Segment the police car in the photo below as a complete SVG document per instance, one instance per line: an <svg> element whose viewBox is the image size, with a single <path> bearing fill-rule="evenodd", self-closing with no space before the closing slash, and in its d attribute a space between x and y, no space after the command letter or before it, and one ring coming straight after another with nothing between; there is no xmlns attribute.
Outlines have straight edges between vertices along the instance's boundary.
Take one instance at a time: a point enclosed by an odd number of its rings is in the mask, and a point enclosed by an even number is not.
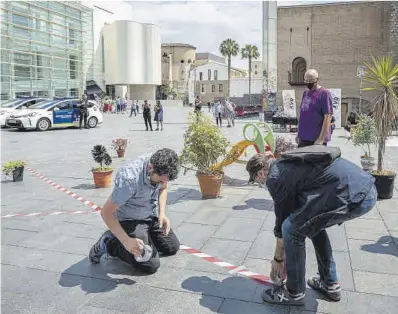
<svg viewBox="0 0 398 314"><path fill-rule="evenodd" d="M9 118L11 114L15 113L17 110L24 109L28 108L37 103L48 100L50 99L26 96L22 96L20 97L15 98L17 99L8 100L1 103L0 108L0 123L1 127L6 127L5 123L7 118Z"/></svg>
<svg viewBox="0 0 398 314"><path fill-rule="evenodd" d="M59 99L37 103L37 104L25 109L20 110L6 119L6 126L22 129L35 129L39 131L45 131L51 128L56 128L79 127L79 115L80 111L78 105L80 101L79 99ZM90 100L88 103L88 112L87 123L90 128L95 128L99 124L103 123L103 116L98 107L97 102Z"/></svg>

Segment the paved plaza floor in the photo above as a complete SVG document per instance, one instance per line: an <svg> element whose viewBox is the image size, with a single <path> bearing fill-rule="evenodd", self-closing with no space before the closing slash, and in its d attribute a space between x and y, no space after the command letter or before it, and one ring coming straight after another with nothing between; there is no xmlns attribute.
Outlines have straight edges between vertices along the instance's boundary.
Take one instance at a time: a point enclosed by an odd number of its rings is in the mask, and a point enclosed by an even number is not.
<svg viewBox="0 0 398 314"><path fill-rule="evenodd" d="M91 265L87 258L88 251L105 229L99 213L86 213L89 207L25 170L24 182L14 184L3 177L1 187L1 215L20 213L34 215L3 218L1 222L2 234L1 264L2 314L29 313L68 313L91 314L143 313L162 314L218 313L229 314L284 313L370 313L398 313L398 181L393 199L378 202L376 207L363 218L329 229L341 285L344 290L341 302L328 302L308 287L305 308L301 309L264 305L260 296L263 286L255 281L229 273L223 268L183 251L174 256L161 259L161 267L155 275L145 276L135 271L129 266L115 259L103 258L99 265ZM192 172L182 176L170 186L167 212L173 227L182 243L226 262L245 267L253 272L268 275L274 247L273 227L274 219L272 201L267 191L256 186L247 185L248 176L243 165L233 164L225 169L226 175L221 198L202 201L197 180ZM94 144L103 144L109 148L112 140L119 137L131 140L124 160L114 158L114 171L128 159L167 146L180 152L183 146L183 134L186 128L185 116L189 109L165 108L164 132L144 132L143 116L132 117L106 114L104 124L98 128L89 130L72 129L36 132L1 131L2 162L18 159L25 159L32 169L87 200L102 206L112 189L95 189L90 169L94 164L89 153ZM331 144L341 147L343 156L359 164L360 149L347 142L342 131L337 131ZM242 139L242 131L245 121L238 121L235 129L222 128L232 144ZM388 168L398 171L398 147L388 147L385 155ZM307 244L307 276L316 275L317 269L312 243ZM51 215L35 216L40 212L60 213ZM85 211L79 214L62 213L74 211ZM293 139L294 135L282 134Z"/></svg>

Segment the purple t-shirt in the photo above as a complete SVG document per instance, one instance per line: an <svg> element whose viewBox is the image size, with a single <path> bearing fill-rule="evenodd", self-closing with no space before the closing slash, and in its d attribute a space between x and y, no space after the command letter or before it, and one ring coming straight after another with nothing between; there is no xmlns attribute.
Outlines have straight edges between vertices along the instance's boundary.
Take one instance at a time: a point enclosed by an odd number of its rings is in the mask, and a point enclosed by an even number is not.
<svg viewBox="0 0 398 314"><path fill-rule="evenodd" d="M331 93L323 87L317 90L308 90L304 92L300 109L299 125L298 138L302 140L312 141L316 141L321 132L325 114L333 114L333 109ZM330 127L326 134L325 138L325 142L329 142L331 138L331 133Z"/></svg>

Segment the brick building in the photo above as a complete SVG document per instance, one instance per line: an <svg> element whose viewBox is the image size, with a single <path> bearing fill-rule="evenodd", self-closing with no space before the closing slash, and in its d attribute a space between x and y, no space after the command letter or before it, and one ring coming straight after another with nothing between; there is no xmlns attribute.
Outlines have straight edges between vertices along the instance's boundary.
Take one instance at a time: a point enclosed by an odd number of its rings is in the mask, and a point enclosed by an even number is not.
<svg viewBox="0 0 398 314"><path fill-rule="evenodd" d="M314 68L318 70L320 77L320 83L327 88L342 88L342 121L345 121L346 112L358 109L360 96L359 87L360 81L357 75L357 67L363 65L364 61L371 61L371 56L381 56L391 54L397 63L398 57L398 2L392 2L358 2L282 7L278 7L278 82L277 105L282 105L282 90L291 89L296 90L296 104L300 104L305 85L303 81L304 72L309 68ZM362 104L364 109L369 108L369 103L375 95L368 92L362 92Z"/></svg>

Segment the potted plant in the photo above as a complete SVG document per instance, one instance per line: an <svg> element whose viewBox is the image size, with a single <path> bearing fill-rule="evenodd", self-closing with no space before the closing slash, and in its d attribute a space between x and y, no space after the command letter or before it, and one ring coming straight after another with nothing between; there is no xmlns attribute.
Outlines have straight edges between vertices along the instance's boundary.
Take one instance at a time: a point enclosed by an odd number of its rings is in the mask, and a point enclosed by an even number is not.
<svg viewBox="0 0 398 314"><path fill-rule="evenodd" d="M128 139L123 139L119 138L112 141L112 148L117 151L118 158L120 158L124 157L125 151L126 148L128 143L129 143Z"/></svg>
<svg viewBox="0 0 398 314"><path fill-rule="evenodd" d="M298 146L293 142L293 141L280 136L277 136L275 139L275 149L274 154L275 158L279 158L281 153L287 151L292 150Z"/></svg>
<svg viewBox="0 0 398 314"><path fill-rule="evenodd" d="M370 145L376 143L376 126L373 118L367 115L360 115L358 121L356 125L352 126L350 133L351 133L351 138L353 142L354 146L358 146L361 147L365 154L361 156L361 163L363 170L368 171L373 171L376 164L375 158L371 156L371 152Z"/></svg>
<svg viewBox="0 0 398 314"><path fill-rule="evenodd" d="M391 56L376 59L372 57L373 64L365 63L367 70L364 77L364 82L370 85L362 90L368 91L376 91L377 95L373 100L373 109L372 113L376 128L376 135L378 147L378 157L377 170L373 171L372 174L376 180L375 184L378 192L378 197L382 199L388 199L393 197L394 186L394 182L396 175L394 171L384 169L383 164L387 137L391 136L398 119L398 97L395 91L398 87L398 64L393 65Z"/></svg>
<svg viewBox="0 0 398 314"><path fill-rule="evenodd" d="M111 186L112 182L112 177L113 169L109 167L112 163L112 159L103 145L95 145L91 151L94 161L99 164L99 167L93 168L92 169L93 176L96 188L103 188Z"/></svg>
<svg viewBox="0 0 398 314"><path fill-rule="evenodd" d="M4 165L2 170L3 172L6 176L11 176L12 174L13 180L14 182L18 182L23 181L23 176L24 168L27 164L27 163L21 160L15 160L17 161L12 161L8 162Z"/></svg>
<svg viewBox="0 0 398 314"><path fill-rule="evenodd" d="M190 114L188 120L188 128L184 135L184 147L181 157L181 163L186 170L194 170L199 181L201 191L203 199L211 198L215 198L219 197L224 176L223 169L213 167L221 157L225 156L228 142L220 129L215 126L210 118L201 112Z"/></svg>

